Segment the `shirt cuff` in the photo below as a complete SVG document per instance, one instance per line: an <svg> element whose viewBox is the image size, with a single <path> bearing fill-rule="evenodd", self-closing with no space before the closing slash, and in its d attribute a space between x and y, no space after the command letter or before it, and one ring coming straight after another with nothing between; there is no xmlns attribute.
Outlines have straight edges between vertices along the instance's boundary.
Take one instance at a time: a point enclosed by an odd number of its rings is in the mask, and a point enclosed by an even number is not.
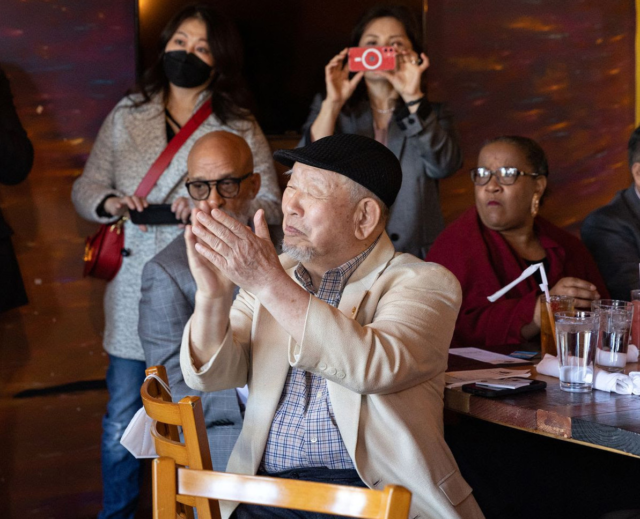
<svg viewBox="0 0 640 519"><path fill-rule="evenodd" d="M106 196L105 196L96 209L96 213L99 217L104 218L109 218L115 216L105 211L105 204L108 199L113 197L117 197L118 196L114 194L110 194Z"/></svg>
<svg viewBox="0 0 640 519"><path fill-rule="evenodd" d="M432 114L432 107L426 96L424 96L415 113L410 113L409 108L403 103L396 111L394 115L396 122L401 130L411 136L416 134L423 130L424 126L424 122Z"/></svg>
<svg viewBox="0 0 640 519"><path fill-rule="evenodd" d="M194 360L192 355L190 353L190 357L191 367L196 375L200 375L206 372L210 369L213 362L216 357L216 354L212 355L210 359L204 364L200 368L196 368L194 364ZM231 330L230 322L227 325L227 330L225 335L220 345L220 346L224 345L230 338ZM189 346L190 350L192 348Z"/></svg>

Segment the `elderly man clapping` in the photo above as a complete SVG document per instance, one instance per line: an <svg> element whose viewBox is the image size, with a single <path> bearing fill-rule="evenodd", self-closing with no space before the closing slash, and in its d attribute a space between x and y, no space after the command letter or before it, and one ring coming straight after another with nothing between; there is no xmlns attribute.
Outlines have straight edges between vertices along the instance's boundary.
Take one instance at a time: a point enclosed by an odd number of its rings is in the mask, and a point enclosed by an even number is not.
<svg viewBox="0 0 640 519"><path fill-rule="evenodd" d="M276 476L381 488L390 483L405 485L413 494L411 516L436 518L483 517L442 436L442 398L448 349L461 301L461 290L455 277L444 268L395 251L385 229L386 216L400 188L402 175L397 159L386 147L366 137L342 134L326 137L300 149L275 152L275 159L293 168L283 199L284 253L279 259L271 243L262 211L254 219L255 232L219 210L193 212L193 226L185 232L191 269L198 287L194 314L185 329L180 361L187 384L198 390L213 391L249 384L249 395L243 428L226 469L231 472ZM224 517L288 517L287 512L262 507L223 503ZM232 284L242 288L232 306Z"/></svg>

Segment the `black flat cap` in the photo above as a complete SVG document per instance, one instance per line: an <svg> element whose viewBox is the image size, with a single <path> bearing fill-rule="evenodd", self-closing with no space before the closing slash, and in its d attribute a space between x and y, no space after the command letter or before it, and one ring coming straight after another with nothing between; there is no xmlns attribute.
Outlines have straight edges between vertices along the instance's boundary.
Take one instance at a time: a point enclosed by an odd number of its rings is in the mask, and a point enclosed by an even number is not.
<svg viewBox="0 0 640 519"><path fill-rule="evenodd" d="M338 134L322 138L304 147L289 150L287 149L277 150L274 154L275 160L291 168L295 162L341 174L347 177L366 188L376 195L389 207L393 204L400 189L402 181L402 173L400 163L393 153L385 146L370 138L353 134Z"/></svg>

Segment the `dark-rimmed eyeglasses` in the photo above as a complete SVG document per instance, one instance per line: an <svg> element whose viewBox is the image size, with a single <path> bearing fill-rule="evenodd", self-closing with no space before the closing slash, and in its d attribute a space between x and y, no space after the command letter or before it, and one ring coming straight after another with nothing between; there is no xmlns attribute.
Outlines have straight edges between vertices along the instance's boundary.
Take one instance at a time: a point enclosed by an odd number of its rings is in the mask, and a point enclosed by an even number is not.
<svg viewBox="0 0 640 519"><path fill-rule="evenodd" d="M536 177L541 175L538 173L526 173L514 167L502 167L495 170L491 170L482 167L478 167L470 170L471 179L474 184L478 186L482 186L489 183L492 175L496 178L497 182L501 185L513 185L520 176L527 176Z"/></svg>
<svg viewBox="0 0 640 519"><path fill-rule="evenodd" d="M208 199L211 193L211 189L215 186L216 190L220 197L225 198L235 198L238 194L240 190L240 184L254 173L250 172L239 178L228 178L215 181L197 180L187 181L185 184L189 194L193 199L199 201Z"/></svg>

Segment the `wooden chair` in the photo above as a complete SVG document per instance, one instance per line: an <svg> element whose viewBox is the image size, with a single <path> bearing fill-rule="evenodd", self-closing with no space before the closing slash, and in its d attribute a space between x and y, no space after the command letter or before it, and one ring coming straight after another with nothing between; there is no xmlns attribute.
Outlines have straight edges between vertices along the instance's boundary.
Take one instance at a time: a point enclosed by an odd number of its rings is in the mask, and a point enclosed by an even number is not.
<svg viewBox="0 0 640 519"><path fill-rule="evenodd" d="M212 464L202 405L199 397L188 396L173 404L170 396L161 384L154 378L147 378L141 388L141 396L146 413L156 422L151 431L158 455L170 458L176 465L199 470L212 470ZM186 496L174 496L172 519L179 517L194 519L193 509L197 509L198 519L221 519L218 504L204 497ZM155 366L146 369L146 375L154 374L168 384L165 366ZM158 482L153 480L153 507L154 511L158 508L157 503L166 501L165 496L157 494ZM184 443L181 442L179 427L183 430Z"/></svg>
<svg viewBox="0 0 640 519"><path fill-rule="evenodd" d="M287 508L305 511L371 519L407 519L411 500L411 493L403 486L389 485L381 490L259 476L251 476L192 469L178 468L174 460L165 456L153 460L154 495L159 497L154 500L154 519L174 519L176 512L176 499L191 497L229 500L252 504Z"/></svg>

